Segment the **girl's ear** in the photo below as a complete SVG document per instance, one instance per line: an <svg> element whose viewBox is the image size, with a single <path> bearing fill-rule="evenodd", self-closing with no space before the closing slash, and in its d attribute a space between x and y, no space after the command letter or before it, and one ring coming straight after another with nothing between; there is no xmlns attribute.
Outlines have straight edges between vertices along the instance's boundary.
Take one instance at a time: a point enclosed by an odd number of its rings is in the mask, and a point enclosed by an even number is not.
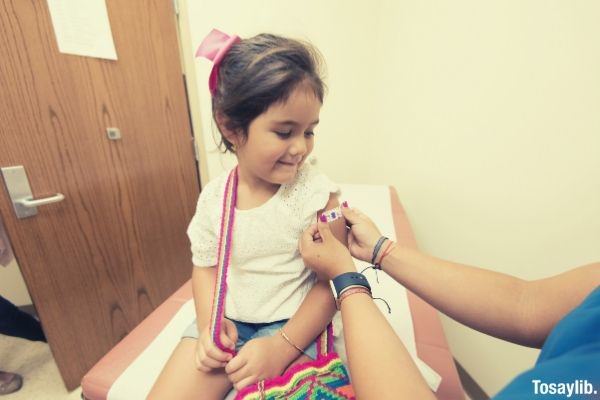
<svg viewBox="0 0 600 400"><path fill-rule="evenodd" d="M216 112L216 120L219 130L225 139L236 147L238 144L239 138L235 131L231 130L227 128L228 124L228 121L226 116L219 112Z"/></svg>

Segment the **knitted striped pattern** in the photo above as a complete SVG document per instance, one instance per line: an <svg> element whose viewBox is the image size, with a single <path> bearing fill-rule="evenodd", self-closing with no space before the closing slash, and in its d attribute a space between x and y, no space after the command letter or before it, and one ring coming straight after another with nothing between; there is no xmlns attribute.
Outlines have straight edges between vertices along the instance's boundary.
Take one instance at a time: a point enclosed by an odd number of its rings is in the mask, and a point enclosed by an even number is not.
<svg viewBox="0 0 600 400"><path fill-rule="evenodd" d="M265 384L262 394L256 384L245 388L237 393L236 400L279 400L283 399L296 400L306 399L313 400L351 400L355 398L354 393L350 385L346 369L336 353L330 354L308 363L297 365L284 375L268 380Z"/></svg>

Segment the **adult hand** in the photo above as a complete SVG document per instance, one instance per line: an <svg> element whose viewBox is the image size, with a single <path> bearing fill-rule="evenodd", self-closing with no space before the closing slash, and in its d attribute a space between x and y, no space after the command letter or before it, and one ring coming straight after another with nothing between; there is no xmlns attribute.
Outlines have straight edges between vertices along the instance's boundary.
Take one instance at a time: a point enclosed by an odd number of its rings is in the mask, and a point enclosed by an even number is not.
<svg viewBox="0 0 600 400"><path fill-rule="evenodd" d="M312 225L304 231L300 239L299 246L299 250L303 258L305 265L315 271L320 278L332 279L341 274L347 272L355 272L356 269L349 251L333 234L327 222L323 222L320 220L316 225ZM315 240L316 236L320 236L319 240Z"/></svg>
<svg viewBox="0 0 600 400"><path fill-rule="evenodd" d="M350 228L348 236L348 245L351 255L359 259L368 262L372 262L373 251L378 239L382 236L380 231L370 218L355 208L342 207L341 210Z"/></svg>
<svg viewBox="0 0 600 400"><path fill-rule="evenodd" d="M196 346L196 355L195 359L197 369L206 372L210 372L211 370L224 367L232 358L231 354L223 351L215 345L210 335L209 327L206 327L198 339ZM234 323L228 319L224 319L221 326L221 342L227 347L234 350L238 334Z"/></svg>
<svg viewBox="0 0 600 400"><path fill-rule="evenodd" d="M284 355L286 353L275 350L279 344L278 338L274 336L266 336L249 340L240 350L236 356L226 365L225 370L230 380L238 391L261 380L272 378L281 374L290 362Z"/></svg>

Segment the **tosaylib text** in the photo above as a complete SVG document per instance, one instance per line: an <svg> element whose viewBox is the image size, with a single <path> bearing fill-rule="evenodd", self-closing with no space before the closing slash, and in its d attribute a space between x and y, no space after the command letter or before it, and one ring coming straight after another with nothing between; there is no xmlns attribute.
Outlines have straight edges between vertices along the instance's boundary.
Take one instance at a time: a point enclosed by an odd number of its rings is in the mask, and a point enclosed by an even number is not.
<svg viewBox="0 0 600 400"><path fill-rule="evenodd" d="M583 395L598 394L597 390L592 383L586 380L576 380L572 382L544 382L541 380L532 380L534 395L563 395L569 398L575 395Z"/></svg>

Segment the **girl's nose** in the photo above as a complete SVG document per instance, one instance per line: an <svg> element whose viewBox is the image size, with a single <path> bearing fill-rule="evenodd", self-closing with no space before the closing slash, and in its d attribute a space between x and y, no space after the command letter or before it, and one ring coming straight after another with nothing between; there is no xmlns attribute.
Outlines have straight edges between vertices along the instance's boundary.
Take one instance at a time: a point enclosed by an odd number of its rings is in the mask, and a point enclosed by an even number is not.
<svg viewBox="0 0 600 400"><path fill-rule="evenodd" d="M306 138L302 137L298 137L300 138L295 139L292 143L289 150L290 155L295 156L301 156L305 154L307 150Z"/></svg>

